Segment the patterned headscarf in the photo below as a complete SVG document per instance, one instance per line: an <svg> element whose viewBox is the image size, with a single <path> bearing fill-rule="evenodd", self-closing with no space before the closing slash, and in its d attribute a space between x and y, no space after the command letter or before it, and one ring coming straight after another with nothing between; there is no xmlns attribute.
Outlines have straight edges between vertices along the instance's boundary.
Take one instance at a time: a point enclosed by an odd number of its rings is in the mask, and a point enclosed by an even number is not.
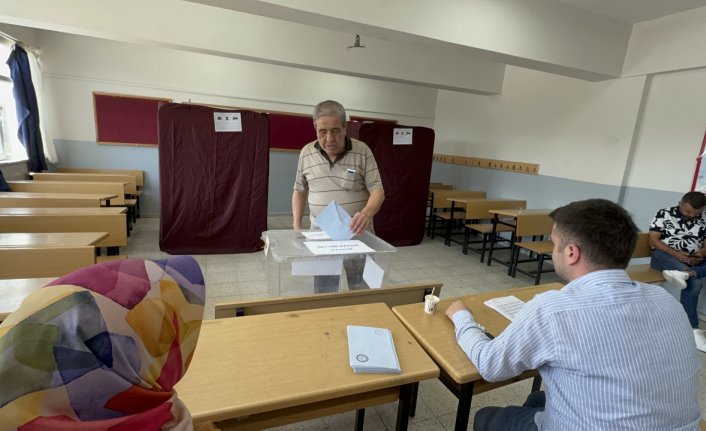
<svg viewBox="0 0 706 431"><path fill-rule="evenodd" d="M205 288L201 270L193 257L182 256L156 261L131 260L115 261L84 268L60 278L29 296L0 326L0 430L126 430L192 429L191 417L172 389L187 370L196 346L203 315Z"/></svg>

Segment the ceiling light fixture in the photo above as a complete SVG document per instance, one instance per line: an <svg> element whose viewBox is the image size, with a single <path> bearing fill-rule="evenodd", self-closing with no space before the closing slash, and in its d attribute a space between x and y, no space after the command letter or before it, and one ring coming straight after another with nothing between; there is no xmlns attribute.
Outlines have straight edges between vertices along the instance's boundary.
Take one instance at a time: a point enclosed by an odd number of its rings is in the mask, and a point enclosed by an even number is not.
<svg viewBox="0 0 706 431"><path fill-rule="evenodd" d="M352 48L363 48L367 47L365 45L361 45L360 36L361 35L356 34L354 41L354 44L347 47L347 51L348 50Z"/></svg>

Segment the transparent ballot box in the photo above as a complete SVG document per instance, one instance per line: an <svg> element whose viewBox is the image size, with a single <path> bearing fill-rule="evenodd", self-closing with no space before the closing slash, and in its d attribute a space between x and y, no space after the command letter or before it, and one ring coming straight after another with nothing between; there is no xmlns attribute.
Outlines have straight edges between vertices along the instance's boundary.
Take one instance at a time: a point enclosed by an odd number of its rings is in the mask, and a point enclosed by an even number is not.
<svg viewBox="0 0 706 431"><path fill-rule="evenodd" d="M392 254L396 251L395 247L367 231L349 241L342 242L325 239L316 239L315 235L322 231L271 230L263 232L262 237L265 244L267 289L269 297L304 295L382 287L389 267ZM314 247L318 254L309 248Z"/></svg>

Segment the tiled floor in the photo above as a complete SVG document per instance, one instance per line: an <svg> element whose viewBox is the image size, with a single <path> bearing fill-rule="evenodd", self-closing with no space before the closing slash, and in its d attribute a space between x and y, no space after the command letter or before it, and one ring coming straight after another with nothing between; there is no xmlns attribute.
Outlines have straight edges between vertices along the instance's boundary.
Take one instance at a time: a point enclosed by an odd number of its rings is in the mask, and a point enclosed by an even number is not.
<svg viewBox="0 0 706 431"><path fill-rule="evenodd" d="M462 255L460 245L445 246L442 239L425 239L419 246L399 247L392 259L385 282L389 284L403 284L443 281L442 299L487 291L532 285L534 280L520 274L514 279L506 275L506 267L496 264L490 267L480 263L478 254ZM215 303L246 299L265 298L267 294L264 253L219 255L195 255L205 275L207 296L205 318L213 319L213 307ZM416 416L410 420L410 430L453 430L457 400L438 380L421 382ZM159 220L155 218L140 218L136 224L128 245L120 252L136 258L160 258L170 256L159 250ZM475 396L472 403L471 419L477 409L485 406L521 404L529 392L530 381L517 383ZM351 430L354 422L354 413L351 412L277 428L283 430ZM396 402L366 410L365 430L394 430L396 415ZM268 218L268 230L291 229L291 216L273 216ZM702 354L701 388L706 387L706 354ZM542 275L542 283L559 280L554 274ZM706 412L706 400L702 389L700 399L702 412Z"/></svg>

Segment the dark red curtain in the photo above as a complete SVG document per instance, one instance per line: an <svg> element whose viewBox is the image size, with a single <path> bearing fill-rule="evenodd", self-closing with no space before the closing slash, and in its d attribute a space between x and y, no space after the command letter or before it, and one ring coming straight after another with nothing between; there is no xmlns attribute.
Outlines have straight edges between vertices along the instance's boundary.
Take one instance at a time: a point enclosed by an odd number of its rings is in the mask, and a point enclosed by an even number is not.
<svg viewBox="0 0 706 431"><path fill-rule="evenodd" d="M358 139L368 144L373 152L380 171L385 193L385 201L381 209L374 219L374 223L376 235L395 246L406 246L419 244L423 239L425 231L425 221L427 198L431 174L434 140L435 135L433 129L422 127L412 127L381 123L363 123L356 134ZM393 135L395 128L413 129L413 145L393 145Z"/></svg>
<svg viewBox="0 0 706 431"><path fill-rule="evenodd" d="M262 248L261 233L266 230L269 156L268 135L268 115L241 110L242 132L215 132L213 112L234 112L202 106L169 103L159 108L159 153L161 198L160 249L173 254L205 254L255 252Z"/></svg>

